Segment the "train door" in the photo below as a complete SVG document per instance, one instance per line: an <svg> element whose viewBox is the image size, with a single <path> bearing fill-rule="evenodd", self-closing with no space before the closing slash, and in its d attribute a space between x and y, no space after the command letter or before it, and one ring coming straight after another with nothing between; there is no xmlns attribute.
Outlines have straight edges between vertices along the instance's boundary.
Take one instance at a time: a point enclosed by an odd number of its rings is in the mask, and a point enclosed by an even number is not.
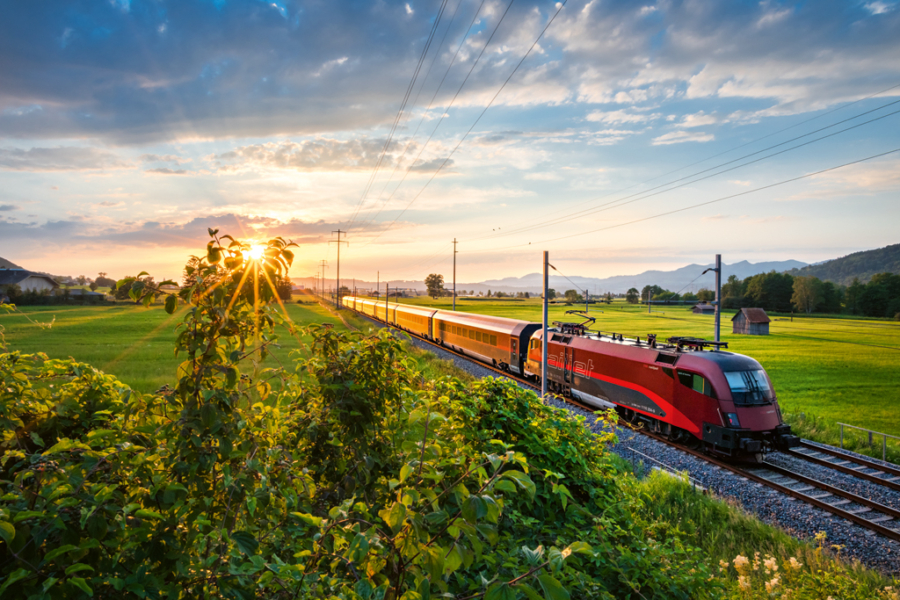
<svg viewBox="0 0 900 600"><path fill-rule="evenodd" d="M510 350L509 365L519 368L518 345L518 339L515 337L510 337Z"/></svg>

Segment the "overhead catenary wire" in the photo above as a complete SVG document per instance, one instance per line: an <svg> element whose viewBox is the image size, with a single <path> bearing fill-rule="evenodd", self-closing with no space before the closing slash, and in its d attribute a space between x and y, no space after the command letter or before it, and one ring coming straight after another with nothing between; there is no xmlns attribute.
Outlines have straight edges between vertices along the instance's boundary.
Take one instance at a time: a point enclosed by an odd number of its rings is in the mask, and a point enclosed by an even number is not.
<svg viewBox="0 0 900 600"><path fill-rule="evenodd" d="M616 191L612 192L574 204L571 208L592 203L615 194L621 193L691 167L735 151L821 118L838 111L844 110L854 105L900 87L900 82L867 96L832 109L755 139L709 156L705 158L642 181ZM525 223L544 219L555 213L547 213L539 216L527 218L518 223ZM484 237L470 238L465 241L471 241L488 238L492 235L487 233ZM519 227L516 223L513 227Z"/></svg>
<svg viewBox="0 0 900 600"><path fill-rule="evenodd" d="M752 189L684 207L616 224L578 233L568 233L563 236L540 240L533 244L544 244L609 230L647 221L728 200L752 194L761 191L819 175L886 156L900 151L900 147L890 150L831 167L762 186ZM531 242L499 248L491 248L490 252L530 246Z"/></svg>
<svg viewBox="0 0 900 600"><path fill-rule="evenodd" d="M415 138L443 85L474 25L484 5L486 0L481 1L463 37L460 41L442 78L434 92L427 107L423 111L415 130L409 138L403 151L396 161L393 171L378 194L378 198L382 197L387 188L399 169L404 158L414 142ZM426 80L436 60L449 32L457 12L464 0L460 0L441 42L426 75ZM384 201L372 217L366 218L360 226L363 227L377 218L387 201ZM414 107L418 100L418 93L416 98L413 102ZM420 89L420 94L424 86L424 80L423 85Z"/></svg>
<svg viewBox="0 0 900 600"><path fill-rule="evenodd" d="M457 90L448 106L444 109L443 113L426 141L419 150L417 155L410 164L404 173L403 177L391 193L389 197L384 201L373 219L377 217L383 207L387 205L402 185L432 139L447 114L447 111L453 106L472 73L478 64L513 4L514 0L510 0L504 12L491 33ZM364 247L380 237L384 231L381 232L363 246ZM448 156L437 171L443 168L449 158ZM396 219L389 225L388 229L396 223Z"/></svg>
<svg viewBox="0 0 900 600"><path fill-rule="evenodd" d="M567 0L559 1L557 10L515 67L467 131L462 137L451 152L402 211L395 217L393 221L374 238L364 245L368 245L380 237L384 232L389 230L399 219L418 199L455 153L497 98L530 54L534 48L554 21L565 5Z"/></svg>
<svg viewBox="0 0 900 600"><path fill-rule="evenodd" d="M362 207L392 140L411 93L414 88L420 71L439 25L448 0L442 0L438 13L435 19L428 37L402 101L380 155L365 187L363 193L351 218L346 225L348 227L352 224Z"/></svg>
<svg viewBox="0 0 900 600"><path fill-rule="evenodd" d="M835 123L715 166L603 204L602 205L561 216L539 224L485 235L480 237L466 239L467 242L498 238L540 229L626 205L726 173L733 171L806 146L900 113L900 109L831 133L775 153L701 177L698 176L711 171L757 155L872 113L900 103L899 99ZM673 186L666 189L657 191L667 186ZM685 182L678 185L673 185L679 182Z"/></svg>

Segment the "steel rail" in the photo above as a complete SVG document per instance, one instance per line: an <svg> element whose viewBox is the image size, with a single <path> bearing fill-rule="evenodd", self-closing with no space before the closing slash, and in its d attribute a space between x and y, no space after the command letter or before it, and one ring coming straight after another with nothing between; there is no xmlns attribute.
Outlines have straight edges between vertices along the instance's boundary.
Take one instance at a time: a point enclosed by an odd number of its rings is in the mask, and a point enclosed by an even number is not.
<svg viewBox="0 0 900 600"><path fill-rule="evenodd" d="M673 442L661 436L638 427L628 427L634 431L641 433L669 446L685 452L716 466L842 518L890 539L900 542L900 532L869 520L855 513L845 510L782 484L773 481L763 476L704 453ZM843 498L879 512L887 516L900 520L900 511L793 472L765 461L761 467ZM515 375L479 361L465 354L434 342L413 333L354 310L355 313L378 324L410 335L418 340L457 356L533 389L540 390L537 386ZM559 399L594 413L596 408L585 405L566 397L554 396ZM824 461L829 467L834 464Z"/></svg>
<svg viewBox="0 0 900 600"><path fill-rule="evenodd" d="M786 454L860 478L892 489L900 492L900 468L883 464L864 458L848 455L839 451L811 444L803 441L801 446L859 465L855 468L791 449ZM860 472L864 468L869 468L893 476L891 479L879 477L877 474Z"/></svg>

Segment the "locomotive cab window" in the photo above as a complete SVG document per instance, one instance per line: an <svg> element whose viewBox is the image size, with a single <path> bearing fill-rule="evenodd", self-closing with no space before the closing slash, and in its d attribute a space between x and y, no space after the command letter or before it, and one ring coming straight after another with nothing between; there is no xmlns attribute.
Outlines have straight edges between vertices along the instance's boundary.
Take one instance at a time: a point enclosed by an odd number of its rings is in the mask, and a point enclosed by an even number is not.
<svg viewBox="0 0 900 600"><path fill-rule="evenodd" d="M733 400L735 404L744 406L768 404L776 397L770 386L764 370L760 370L746 371L724 372L724 374L731 390Z"/></svg>
<svg viewBox="0 0 900 600"><path fill-rule="evenodd" d="M691 373L679 370L677 372L679 381L682 385L691 389L697 392L716 399L715 393L708 379L696 374Z"/></svg>

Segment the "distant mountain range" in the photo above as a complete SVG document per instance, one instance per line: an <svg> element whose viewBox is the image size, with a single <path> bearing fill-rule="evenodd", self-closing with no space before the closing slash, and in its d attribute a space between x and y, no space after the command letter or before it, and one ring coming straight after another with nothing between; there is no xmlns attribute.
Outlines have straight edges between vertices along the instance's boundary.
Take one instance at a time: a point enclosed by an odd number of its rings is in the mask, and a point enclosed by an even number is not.
<svg viewBox="0 0 900 600"><path fill-rule="evenodd" d="M594 293L624 293L633 286L639 290L648 285L656 285L672 291L696 291L703 287L710 289L715 285L715 274L711 272L702 276L703 271L714 266L714 264L700 265L693 264L671 271L652 270L639 274L597 278L574 276L566 278L554 275L550 276L550 287L560 292L571 288L586 289ZM743 261L732 264L723 264L723 283L732 274L741 279L760 273L772 271L782 271L804 267L808 264L794 260L754 263ZM508 278L484 281L479 284L493 290L538 292L542 287L542 274L534 273L518 278Z"/></svg>
<svg viewBox="0 0 900 600"><path fill-rule="evenodd" d="M852 283L854 278L858 278L862 283L866 283L876 274L885 272L900 273L900 243L878 249L858 252L843 257L788 271L790 275L812 276L846 286Z"/></svg>
<svg viewBox="0 0 900 600"><path fill-rule="evenodd" d="M655 270L633 275L598 278L574 276L568 278L550 274L550 287L561 293L569 289L588 290L592 293L624 293L633 286L640 290L646 285L657 285L675 292L696 291L704 287L712 289L716 280L714 273L701 274L705 269L713 267L713 264L704 265L693 264L671 271ZM501 291L507 293L528 292L532 294L540 293L542 286L542 275L537 272L520 277L511 277L474 283L457 283L457 289L476 292ZM723 284L732 273L741 279L757 274L774 270L779 272L804 267L808 264L794 260L754 263L743 261L732 264L723 264ZM390 280L391 289L406 288L422 291L426 289L423 281ZM357 289L374 289L376 282L355 280ZM314 278L293 278L294 283L310 287L314 285ZM354 279L342 279L342 284L352 289ZM329 279L325 284L330 287L334 285L334 279ZM380 289L384 289L385 281L380 281ZM451 282L445 280L445 287L449 287Z"/></svg>

